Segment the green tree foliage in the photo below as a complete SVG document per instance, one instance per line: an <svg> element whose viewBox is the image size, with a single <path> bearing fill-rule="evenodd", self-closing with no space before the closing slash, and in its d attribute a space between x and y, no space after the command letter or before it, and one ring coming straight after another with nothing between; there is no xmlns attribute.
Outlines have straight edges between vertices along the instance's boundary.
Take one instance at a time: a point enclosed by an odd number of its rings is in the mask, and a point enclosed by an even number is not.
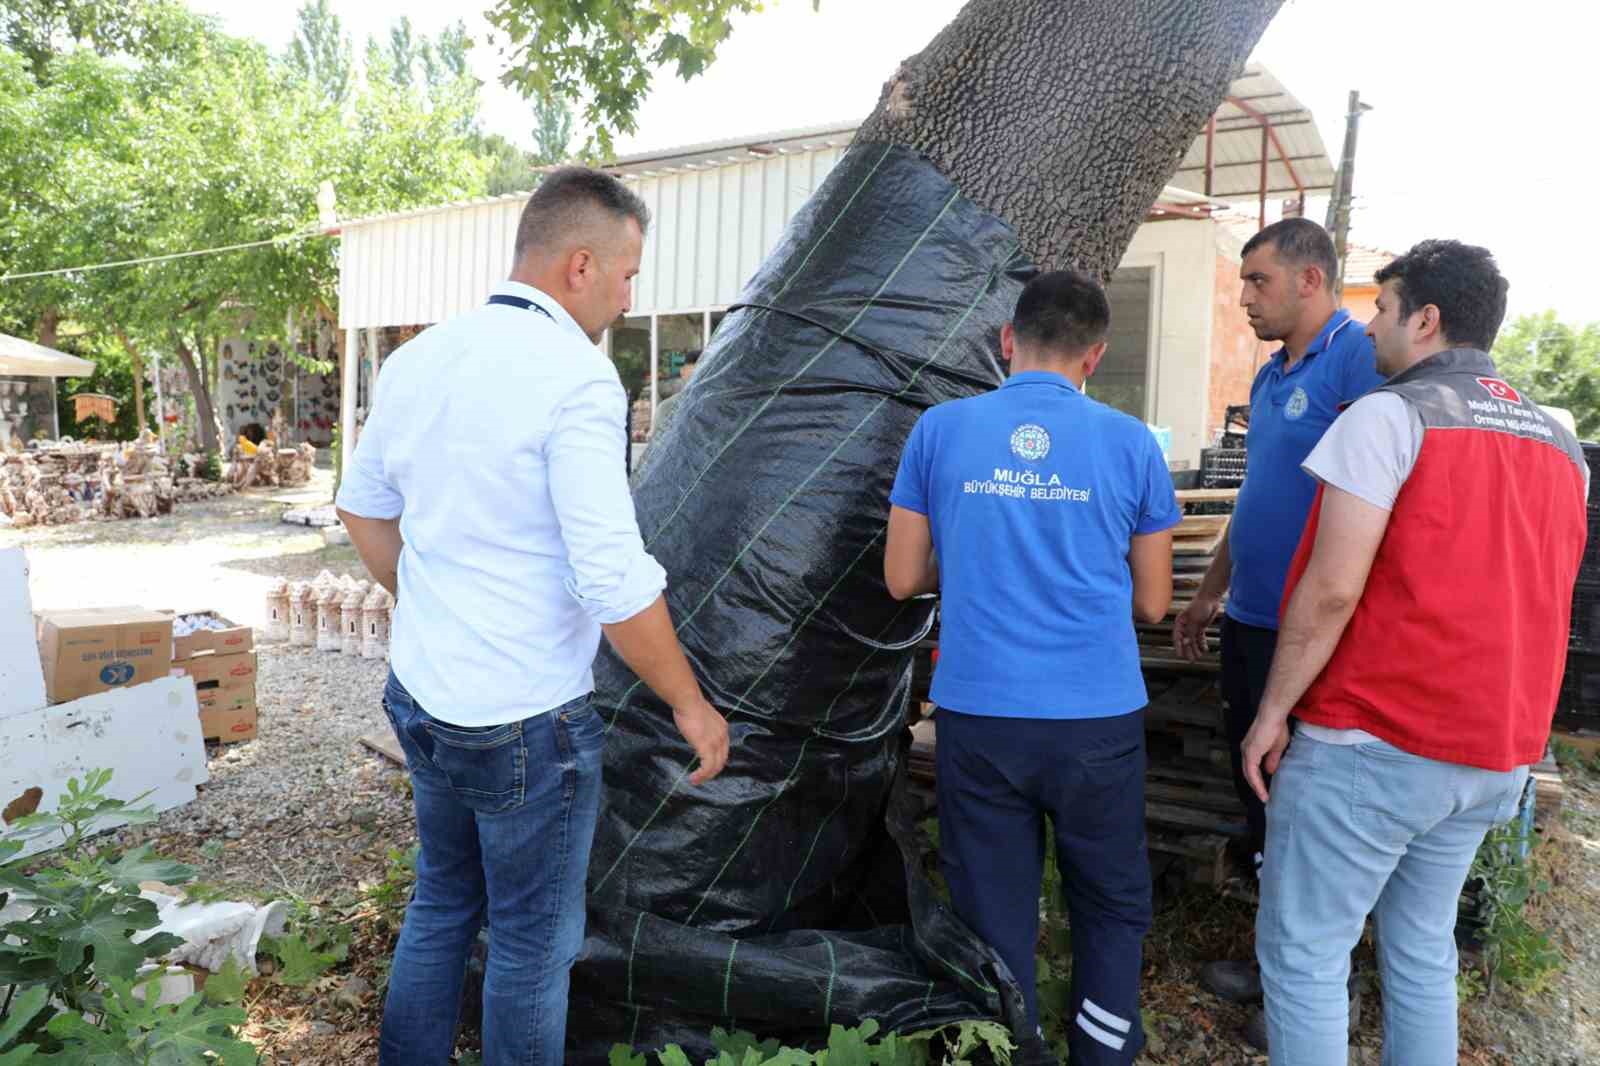
<svg viewBox="0 0 1600 1066"><path fill-rule="evenodd" d="M487 182L487 193L492 196L532 190L539 181L541 167L571 160L572 117L564 102L554 98L544 98L534 102L533 150L525 150L498 134L491 134L481 137L478 151L491 161Z"/></svg>
<svg viewBox="0 0 1600 1066"><path fill-rule="evenodd" d="M1577 424L1578 434L1583 440L1600 440L1600 323L1575 324L1561 322L1553 310L1522 316L1502 329L1494 345L1493 357L1503 377L1511 384L1530 393L1539 403L1569 409Z"/></svg>
<svg viewBox="0 0 1600 1066"><path fill-rule="evenodd" d="M486 182L486 194L492 196L530 190L537 184L539 164L534 155L499 134L489 134L481 139L478 150L491 163Z"/></svg>
<svg viewBox="0 0 1600 1066"><path fill-rule="evenodd" d="M328 0L309 0L297 13L298 27L289 47L286 59L291 68L319 90L334 106L343 106L349 98L353 74L353 52L350 38L343 32L341 19L331 11Z"/></svg>
<svg viewBox="0 0 1600 1066"><path fill-rule="evenodd" d="M390 27L389 52L390 76L396 85L407 87L415 85L418 68L430 73L434 65L431 43L425 38L418 39L413 32L409 17L403 15Z"/></svg>
<svg viewBox="0 0 1600 1066"><path fill-rule="evenodd" d="M48 81L51 62L70 45L86 46L103 55L122 54L145 56L165 53L176 47L181 38L179 30L184 18L181 6L169 0L7 0L0 4L0 42L23 58L37 81Z"/></svg>
<svg viewBox="0 0 1600 1066"><path fill-rule="evenodd" d="M134 63L76 47L49 60L50 80L35 78L24 55L0 46L0 260L9 274L262 242L261 247L126 268L0 282L0 320L26 325L48 310L104 336L125 332L141 348L179 354L202 409L202 444L218 447L209 411L209 365L223 335L281 341L289 315L333 304L338 275L334 242L318 235L314 195L321 180L333 182L341 212L346 217L482 195L489 166L474 131L479 83L461 72L462 33L445 49L433 83L403 84L386 75L354 84L341 105L336 69L308 56L345 56L350 46L324 8L303 9L297 42L305 62L273 56L261 45L222 34L206 19L187 17L178 49Z"/></svg>
<svg viewBox="0 0 1600 1066"><path fill-rule="evenodd" d="M732 17L762 10L758 0L560 0L500 0L485 14L492 25L509 39L511 64L502 81L533 100L555 97L575 104L584 100L583 120L592 130L588 154L611 155L614 134L636 131L635 115L648 90L654 67L671 67L685 81L703 72L715 59L717 49L732 31Z"/></svg>
<svg viewBox="0 0 1600 1066"><path fill-rule="evenodd" d="M573 135L573 123L571 114L565 103L559 99L551 97L542 97L534 102L535 125L533 130L534 146L532 157L536 163L547 165L564 162L571 157L571 143Z"/></svg>
<svg viewBox="0 0 1600 1066"><path fill-rule="evenodd" d="M133 367L128 353L113 339L103 337L69 338L57 348L95 362L95 373L87 378L62 379L58 388L58 413L62 433L78 439L133 440L137 435L137 414L134 406ZM117 402L115 421L108 426L92 416L85 424L76 422L72 397L79 393L94 393L112 396ZM153 390L146 388L144 392L147 425L154 426Z"/></svg>

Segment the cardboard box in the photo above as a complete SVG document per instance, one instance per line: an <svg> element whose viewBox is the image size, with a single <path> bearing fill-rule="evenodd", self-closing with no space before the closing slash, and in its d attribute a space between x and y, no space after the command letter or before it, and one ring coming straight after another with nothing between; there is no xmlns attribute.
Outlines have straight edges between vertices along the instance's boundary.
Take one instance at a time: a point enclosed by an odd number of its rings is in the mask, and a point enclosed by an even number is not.
<svg viewBox="0 0 1600 1066"><path fill-rule="evenodd" d="M172 663L169 670L172 676L193 678L197 691L202 693L211 688L238 689L248 686L253 693L257 671L257 655L250 653L223 655L205 654L189 659Z"/></svg>
<svg viewBox="0 0 1600 1066"><path fill-rule="evenodd" d="M214 630L204 629L182 636L174 636L172 659L176 662L190 659L202 654L230 655L251 652L254 648L252 628L235 623L213 610L200 610L176 612L164 609L163 613L173 616L204 615L215 618L226 624L227 628Z"/></svg>
<svg viewBox="0 0 1600 1066"><path fill-rule="evenodd" d="M256 692L257 656L251 653L220 655L208 652L172 665L173 676L192 678L195 686L203 737L230 743L253 739L257 734L257 711Z"/></svg>
<svg viewBox="0 0 1600 1066"><path fill-rule="evenodd" d="M39 647L49 703L57 703L156 680L170 674L172 649L172 617L133 606L40 612L37 621Z"/></svg>
<svg viewBox="0 0 1600 1066"><path fill-rule="evenodd" d="M225 743L239 742L254 739L257 735L258 712L253 681L247 688L237 689L212 688L196 692L202 736L208 739L217 739Z"/></svg>

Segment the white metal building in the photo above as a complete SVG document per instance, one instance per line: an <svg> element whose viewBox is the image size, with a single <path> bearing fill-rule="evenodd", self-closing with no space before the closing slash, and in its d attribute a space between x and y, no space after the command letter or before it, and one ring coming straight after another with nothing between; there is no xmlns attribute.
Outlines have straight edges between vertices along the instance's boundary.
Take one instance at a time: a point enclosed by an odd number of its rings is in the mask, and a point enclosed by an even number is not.
<svg viewBox="0 0 1600 1066"><path fill-rule="evenodd" d="M1173 432L1173 460L1193 462L1220 418L1212 374L1218 356L1223 286L1238 287L1224 272L1237 260L1237 242L1210 216L1229 201L1247 200L1265 216L1266 197L1288 190L1298 196L1332 185L1333 171L1309 113L1268 73L1253 65L1233 83L1226 101L1196 141L1130 246L1110 288L1115 326L1109 353L1089 392ZM631 311L605 338L608 353L648 354L650 397L654 405L659 368L675 353L703 349L720 317L777 242L785 226L837 163L854 135L854 126L834 126L713 142L617 159L609 168L635 188L653 212ZM432 324L477 306L509 270L517 221L528 194L522 193L347 221L342 227L339 327L346 331L346 352L378 352L380 328ZM376 359L345 359L342 423L355 424L359 399L371 389L357 373L376 374Z"/></svg>

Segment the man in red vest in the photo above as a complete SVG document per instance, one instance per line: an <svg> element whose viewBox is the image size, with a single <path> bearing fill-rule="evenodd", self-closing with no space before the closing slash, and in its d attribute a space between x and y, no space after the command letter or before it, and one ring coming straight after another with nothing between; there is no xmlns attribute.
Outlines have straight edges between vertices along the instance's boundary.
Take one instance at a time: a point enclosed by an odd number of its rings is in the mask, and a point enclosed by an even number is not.
<svg viewBox="0 0 1600 1066"><path fill-rule="evenodd" d="M1242 744L1246 777L1266 801L1263 766L1272 778L1257 934L1273 1066L1345 1066L1348 959L1369 914L1374 917L1384 1004L1385 1062L1439 1066L1457 1062L1455 919L1459 895L1485 831L1515 814L1531 765L1543 756L1565 662L1571 595L1586 537L1587 466L1577 441L1524 394L1501 379L1488 354L1504 314L1507 285L1488 251L1453 241L1424 241L1378 272L1377 315L1367 327L1386 383L1342 413L1303 465L1321 484L1287 582L1277 649L1256 720ZM1288 720L1300 720L1291 746Z"/></svg>

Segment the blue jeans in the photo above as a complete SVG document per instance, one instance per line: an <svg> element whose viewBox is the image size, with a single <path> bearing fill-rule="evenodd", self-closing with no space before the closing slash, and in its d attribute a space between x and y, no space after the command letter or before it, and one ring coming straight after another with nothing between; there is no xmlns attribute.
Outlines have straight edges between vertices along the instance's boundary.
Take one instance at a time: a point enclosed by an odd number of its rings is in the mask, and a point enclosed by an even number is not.
<svg viewBox="0 0 1600 1066"><path fill-rule="evenodd" d="M1381 741L1341 747L1296 734L1272 782L1267 809L1267 840L1255 937L1264 988L1271 1066L1347 1066L1348 962L1369 914L1374 918L1384 1017L1384 1066L1454 1066L1457 1061L1456 947L1454 935L1459 896L1485 832L1514 815L1529 771L1496 772L1418 757Z"/></svg>
<svg viewBox="0 0 1600 1066"><path fill-rule="evenodd" d="M563 1061L569 973L584 937L586 876L599 807L603 723L586 696L522 721L484 728L462 728L435 719L415 702L391 672L383 703L405 754L412 781L420 847L415 888L394 955L381 1029L380 1066L444 1066L453 1052L468 952L487 917L489 949L483 997L483 1061L486 1066L555 1066Z"/></svg>

